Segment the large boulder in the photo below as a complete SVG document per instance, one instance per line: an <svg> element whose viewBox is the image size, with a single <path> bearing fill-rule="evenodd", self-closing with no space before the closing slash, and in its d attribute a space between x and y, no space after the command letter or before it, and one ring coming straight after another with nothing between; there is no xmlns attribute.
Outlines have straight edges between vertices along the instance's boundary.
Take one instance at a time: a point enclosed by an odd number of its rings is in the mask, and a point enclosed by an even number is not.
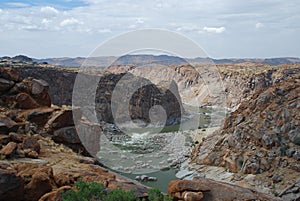
<svg viewBox="0 0 300 201"><path fill-rule="evenodd" d="M56 130L53 135L52 139L56 142L62 143L65 144L80 144L80 142L81 142L79 138L75 127L73 126L69 127L66 127Z"/></svg>
<svg viewBox="0 0 300 201"><path fill-rule="evenodd" d="M187 180L174 180L169 183L168 194L178 200L190 200L194 201L198 200L209 201L216 201L223 200L221 201L243 200L265 200L265 201L269 200L278 201L282 199L277 198L245 188L239 186L221 182L219 182L209 179L202 178L198 178L191 181Z"/></svg>
<svg viewBox="0 0 300 201"><path fill-rule="evenodd" d="M4 92L8 90L14 86L14 82L12 81L7 80L2 78L0 78L0 92Z"/></svg>
<svg viewBox="0 0 300 201"><path fill-rule="evenodd" d="M25 180L24 193L24 201L36 201L45 194L49 192L54 188L56 188L56 187L53 174L53 170L52 168L48 166L44 166L33 164L18 164L14 167L17 171L19 176L20 176Z"/></svg>
<svg viewBox="0 0 300 201"><path fill-rule="evenodd" d="M77 109L72 110L72 108L65 108L61 110L60 110L53 114L49 120L48 119L46 127L47 133L52 133L56 130L66 127L69 127L74 125L73 114L78 115L77 119L80 119L81 116L80 111L81 110Z"/></svg>
<svg viewBox="0 0 300 201"><path fill-rule="evenodd" d="M0 201L19 201L23 200L24 190L24 181L22 177L16 174L16 172L12 170L8 170L0 169Z"/></svg>
<svg viewBox="0 0 300 201"><path fill-rule="evenodd" d="M53 113L54 112L54 108L35 108L37 109L28 110L24 112L20 115L18 116L23 117L28 121L34 123L39 127L41 128L45 126L46 123L50 117Z"/></svg>
<svg viewBox="0 0 300 201"><path fill-rule="evenodd" d="M19 93L16 97L16 99L17 107L21 109L32 109L40 107L40 106L29 94L25 93Z"/></svg>
<svg viewBox="0 0 300 201"><path fill-rule="evenodd" d="M25 193L24 197L26 201L36 201L45 194L51 191L52 189L51 181L49 177L46 173L42 172L37 172L33 174L30 182L25 186L24 191L25 189Z"/></svg>
<svg viewBox="0 0 300 201"><path fill-rule="evenodd" d="M48 93L49 87L48 83L43 80L39 79L27 78L22 80L18 71L14 69L10 68L0 68L0 92L2 96L0 99L2 100L1 103L7 106L20 108L21 109L31 109L36 108L41 106L50 107L51 105L51 99Z"/></svg>
<svg viewBox="0 0 300 201"><path fill-rule="evenodd" d="M168 188L168 194L176 199L184 199L184 197L195 197L198 199L200 199L201 195L200 194L198 195L186 192L206 192L211 190L205 185L200 182L188 180L174 180L170 182Z"/></svg>
<svg viewBox="0 0 300 201"><path fill-rule="evenodd" d="M0 150L0 155L2 155L6 157L10 157L15 153L17 146L18 145L14 142L10 142Z"/></svg>
<svg viewBox="0 0 300 201"><path fill-rule="evenodd" d="M16 82L20 81L20 74L17 70L10 68L6 67L4 68L0 68L0 78L4 78L4 79Z"/></svg>
<svg viewBox="0 0 300 201"><path fill-rule="evenodd" d="M0 133L4 134L8 134L10 132L16 132L19 127L19 126L16 122L12 120L8 117L3 115L0 115Z"/></svg>

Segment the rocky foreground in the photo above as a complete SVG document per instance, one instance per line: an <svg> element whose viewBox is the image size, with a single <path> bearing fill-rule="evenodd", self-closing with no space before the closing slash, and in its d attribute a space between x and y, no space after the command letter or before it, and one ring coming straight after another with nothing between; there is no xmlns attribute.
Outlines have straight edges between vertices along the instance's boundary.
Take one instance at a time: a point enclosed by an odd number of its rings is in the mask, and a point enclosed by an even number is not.
<svg viewBox="0 0 300 201"><path fill-rule="evenodd" d="M61 192L72 188L77 180L81 178L85 181L94 181L104 183L107 189L123 188L127 190L134 189L137 197L147 197L148 188L140 184L124 178L101 167L98 162L91 158L83 146L74 125L73 113L81 117L81 113L66 106L61 107L52 105L52 98L54 94L49 93L49 86L52 91L48 83L38 77L30 78L22 78L17 70L5 67L0 69L0 91L1 95L0 110L0 200L60 200ZM251 174L256 175L261 187L266 186L275 191L278 198L258 192L262 189L256 191L243 187L203 178L204 177L195 178L191 181L183 180L172 181L169 185L169 195L173 196L175 200L283 200L290 200L297 199L300 185L299 178L298 156L299 112L299 76L285 76L282 82L273 86L266 90L262 89L247 101L241 104L239 108L227 118L221 130L206 138L196 148L192 158L197 164L220 166L226 167L229 171L242 173L240 177ZM68 76L65 71L58 71L59 75ZM101 125L92 125L97 127L101 131ZM90 122L81 122L88 126ZM27 71L26 68L19 70ZM273 193L265 191L269 194Z"/></svg>

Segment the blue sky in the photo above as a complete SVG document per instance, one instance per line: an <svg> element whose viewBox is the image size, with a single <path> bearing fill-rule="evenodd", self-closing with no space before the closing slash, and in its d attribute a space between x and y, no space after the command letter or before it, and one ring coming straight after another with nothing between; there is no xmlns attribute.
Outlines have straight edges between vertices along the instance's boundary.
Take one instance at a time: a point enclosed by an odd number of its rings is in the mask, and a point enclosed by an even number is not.
<svg viewBox="0 0 300 201"><path fill-rule="evenodd" d="M3 0L1 0L0 3L0 7L3 8L20 8L24 7L43 6L51 6L64 10L69 10L73 8L83 6L87 6L88 4L87 2L78 0L47 0L21 1Z"/></svg>
<svg viewBox="0 0 300 201"><path fill-rule="evenodd" d="M207 52L208 56L216 58L267 57L279 57L283 56L300 57L300 51L300 5L298 0L257 0L245 1L223 0L192 0L188 1L174 0L120 0L116 1L102 0L36 0L26 0L22 1L2 0L0 4L0 56L23 54L37 58L74 56L87 56L101 43L122 33L138 29L151 28L160 28L178 32L195 41Z"/></svg>

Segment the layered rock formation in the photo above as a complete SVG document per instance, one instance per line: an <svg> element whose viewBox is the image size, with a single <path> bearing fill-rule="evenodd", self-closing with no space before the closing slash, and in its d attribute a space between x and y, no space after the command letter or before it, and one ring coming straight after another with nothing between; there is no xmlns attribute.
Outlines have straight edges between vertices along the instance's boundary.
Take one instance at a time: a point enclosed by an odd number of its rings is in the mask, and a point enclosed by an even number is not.
<svg viewBox="0 0 300 201"><path fill-rule="evenodd" d="M113 75L115 74L106 74L108 73L94 77L93 75L85 75L90 79L94 79L99 83L97 88L96 101L96 110L98 113L98 119L106 122L113 123L113 116L111 112L111 97L114 89L119 80L122 79L123 88L126 92L127 96L132 90L136 91L130 99L130 115L132 119L139 119L148 122L150 121L149 116L149 109L155 105L161 105L165 110L167 114L167 124L174 124L180 122L181 115L181 101L176 84L174 83L170 86L160 83L156 85L152 84L149 80L128 74L126 74L126 80L121 78L124 77L124 74ZM30 76L36 78L41 78L50 83L49 89L49 93L52 99L53 104L60 105L72 105L72 96L74 84L78 72L57 68L32 67L30 68L18 68L22 77ZM81 99L75 101L85 101L95 92L90 92L87 85L82 92ZM122 110L128 110L128 108L122 108ZM146 86L139 88L144 85Z"/></svg>
<svg viewBox="0 0 300 201"><path fill-rule="evenodd" d="M219 64L215 65L212 63L203 64L197 63L193 63L189 64L185 64L165 66L159 65L147 65L142 67L130 65L113 65L108 68L109 72L118 73L129 72L137 76L145 77L156 84L164 80L173 80L177 83L179 92L183 102L184 103L197 106L208 105L217 105L221 107L226 107L230 109L235 110L243 100L249 99L255 92L268 87L283 80L300 71L299 65L295 64L288 65L272 66L264 64L254 63L228 64Z"/></svg>
<svg viewBox="0 0 300 201"><path fill-rule="evenodd" d="M282 185L281 188L288 186L291 182L295 182L300 175L299 162L299 154L300 150L299 143L299 121L300 101L299 97L300 91L300 75L296 74L287 79L276 84L266 89L263 89L257 92L247 101L242 102L238 109L227 117L221 130L215 132L207 137L194 149L194 153L191 157L194 162L200 164L226 167L230 172L240 172L244 174L264 174L273 185ZM285 174L294 175L293 181ZM267 181L266 185L269 185Z"/></svg>

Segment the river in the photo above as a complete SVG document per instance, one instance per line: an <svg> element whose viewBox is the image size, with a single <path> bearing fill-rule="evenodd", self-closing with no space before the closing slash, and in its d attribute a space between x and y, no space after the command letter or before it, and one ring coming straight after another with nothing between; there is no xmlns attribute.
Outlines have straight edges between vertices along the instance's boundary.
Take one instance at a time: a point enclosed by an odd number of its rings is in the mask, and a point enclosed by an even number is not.
<svg viewBox="0 0 300 201"><path fill-rule="evenodd" d="M110 169L128 178L134 179L138 176L146 175L149 177L153 177L157 178L157 181L142 181L142 183L148 186L157 188L166 193L168 187L168 183L172 180L178 179L176 173L182 162L187 161L188 157L193 146L194 146L193 135L199 131L207 129L209 127L216 126L211 123L212 117L218 113L211 108L197 108L189 106L185 106L186 116L179 129L179 125L165 126L159 133L153 132L149 132L149 127L145 128L133 128L128 132L132 135L126 135L111 125L109 127L114 129L107 129L103 131L107 134L105 140L102 140L101 151L97 154L103 164Z"/></svg>

